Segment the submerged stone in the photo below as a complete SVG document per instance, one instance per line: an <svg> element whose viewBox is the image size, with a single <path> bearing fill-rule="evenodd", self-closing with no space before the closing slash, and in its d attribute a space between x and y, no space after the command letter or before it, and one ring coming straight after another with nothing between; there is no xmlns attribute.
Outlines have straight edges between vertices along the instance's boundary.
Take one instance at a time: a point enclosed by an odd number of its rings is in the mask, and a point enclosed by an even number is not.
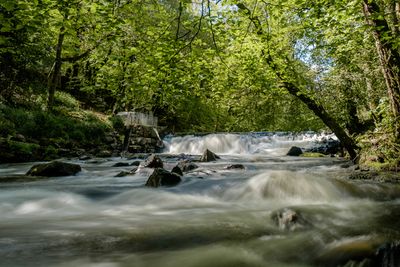
<svg viewBox="0 0 400 267"><path fill-rule="evenodd" d="M232 169L245 169L244 165L242 164L230 164L232 165L229 165L225 168L229 170Z"/></svg>
<svg viewBox="0 0 400 267"><path fill-rule="evenodd" d="M81 171L81 166L76 164L68 163L57 161L52 161L52 162L34 165L27 173L27 175L34 176L59 177L57 176L69 176L74 175L79 172Z"/></svg>
<svg viewBox="0 0 400 267"><path fill-rule="evenodd" d="M130 166L130 164L126 162L118 162L113 165L111 166L114 167L125 167Z"/></svg>
<svg viewBox="0 0 400 267"><path fill-rule="evenodd" d="M136 171L137 171L137 167L129 171L122 171L120 172L116 175L113 177L123 177L128 176L135 175Z"/></svg>

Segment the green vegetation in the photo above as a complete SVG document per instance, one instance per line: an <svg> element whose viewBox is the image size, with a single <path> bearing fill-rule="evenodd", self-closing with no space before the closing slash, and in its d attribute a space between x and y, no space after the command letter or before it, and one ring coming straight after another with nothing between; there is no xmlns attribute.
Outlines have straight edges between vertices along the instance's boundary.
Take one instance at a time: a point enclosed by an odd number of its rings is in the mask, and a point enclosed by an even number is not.
<svg viewBox="0 0 400 267"><path fill-rule="evenodd" d="M81 118L77 119L67 114L52 114L44 111L32 110L28 111L24 109L18 108L2 107L0 110L0 118L4 127L0 128L1 131L5 137L14 133L18 133L23 135L29 141L47 142L53 140L58 143L71 144L78 143L82 146L89 146L104 141L106 131L112 127L92 115L80 111ZM73 115L78 115L74 113Z"/></svg>
<svg viewBox="0 0 400 267"><path fill-rule="evenodd" d="M106 135L114 129L111 122L101 114L80 109L77 105L78 102L71 96L65 93L61 94L57 93L56 98L58 105L51 114L46 111L39 108L13 107L0 104L0 161L12 161L10 162L41 160L48 160L63 156L69 156L77 151L77 149L86 149L101 148L107 145Z"/></svg>
<svg viewBox="0 0 400 267"><path fill-rule="evenodd" d="M0 4L0 134L5 138L18 134L34 139L56 139L67 144L79 142L85 145L101 141L111 123L82 111L88 109L111 115L119 111L152 111L170 132L201 131L319 130L328 128L336 134L352 159L397 166L400 153L400 2L391 0L329 1L297 1L291 0L269 1L244 0L240 1L184 0L151 1L147 0L90 1L86 0L58 1L4 0ZM113 119L112 124L118 128L118 122Z"/></svg>

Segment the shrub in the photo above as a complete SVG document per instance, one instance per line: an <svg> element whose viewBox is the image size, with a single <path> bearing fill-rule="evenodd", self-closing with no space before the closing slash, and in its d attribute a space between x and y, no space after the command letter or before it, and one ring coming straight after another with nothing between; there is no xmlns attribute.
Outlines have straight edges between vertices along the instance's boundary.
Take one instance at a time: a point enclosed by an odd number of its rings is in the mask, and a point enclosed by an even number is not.
<svg viewBox="0 0 400 267"><path fill-rule="evenodd" d="M47 160L53 159L53 158L57 157L58 151L59 150L54 147L55 146L50 145L46 147L44 151L44 158Z"/></svg>
<svg viewBox="0 0 400 267"><path fill-rule="evenodd" d="M73 96L68 93L60 91L56 91L55 94L55 104L59 106L63 106L70 109L79 109L80 104L78 100L76 100Z"/></svg>
<svg viewBox="0 0 400 267"><path fill-rule="evenodd" d="M109 119L111 123L113 128L117 131L121 133L124 132L125 128L125 126L123 120L120 116L113 116L109 118Z"/></svg>
<svg viewBox="0 0 400 267"><path fill-rule="evenodd" d="M5 119L0 116L0 136L7 137L8 135L12 135L16 133L15 129L15 125L11 122L10 121Z"/></svg>
<svg viewBox="0 0 400 267"><path fill-rule="evenodd" d="M12 161L28 161L36 158L36 156L39 152L40 146L36 144L26 143L14 141L10 141L8 143L9 147L9 151L11 151L14 155L14 160Z"/></svg>

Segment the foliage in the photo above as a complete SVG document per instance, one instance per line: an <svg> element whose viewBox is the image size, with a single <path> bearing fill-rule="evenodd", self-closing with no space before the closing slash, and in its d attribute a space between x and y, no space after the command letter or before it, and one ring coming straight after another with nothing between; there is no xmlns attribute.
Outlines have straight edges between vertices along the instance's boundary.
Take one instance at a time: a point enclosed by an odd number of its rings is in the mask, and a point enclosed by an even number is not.
<svg viewBox="0 0 400 267"><path fill-rule="evenodd" d="M32 138L61 138L70 142L91 142L95 136L100 141L109 123L80 111L80 107L113 114L119 111L152 111L169 131L227 131L318 130L326 128L324 123L350 139L372 138L384 129L384 138L379 146L385 162L397 157L399 122L394 108L396 104L396 91L382 70L394 74L392 80L399 82L399 64L385 64L381 53L387 51L394 59L399 53L399 19L394 1L349 1L301 0L259 1L253 0L231 1L134 0L108 1L55 1L4 0L0 4L0 100L13 108L1 108L0 133L4 136L21 133ZM50 112L45 112L46 99L54 94L56 107ZM121 123L114 118L110 120L116 129L122 129ZM363 152L374 148L361 144ZM379 102L386 97L387 102Z"/></svg>
<svg viewBox="0 0 400 267"><path fill-rule="evenodd" d="M123 119L119 116L113 116L109 118L109 119L112 125L113 129L114 129L122 134L125 129L125 127Z"/></svg>
<svg viewBox="0 0 400 267"><path fill-rule="evenodd" d="M79 101L78 101L70 94L66 92L59 91L55 93L55 102L58 107L62 106L68 109L79 109L80 105Z"/></svg>

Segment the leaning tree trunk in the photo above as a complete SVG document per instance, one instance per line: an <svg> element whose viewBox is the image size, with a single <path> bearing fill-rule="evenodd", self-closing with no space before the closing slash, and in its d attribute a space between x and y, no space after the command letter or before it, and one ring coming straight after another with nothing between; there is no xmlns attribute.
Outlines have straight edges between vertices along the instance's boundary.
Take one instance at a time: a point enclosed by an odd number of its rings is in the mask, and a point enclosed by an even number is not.
<svg viewBox="0 0 400 267"><path fill-rule="evenodd" d="M322 122L332 130L340 141L343 146L348 152L352 160L356 159L357 155L356 151L357 147L356 143L354 141L341 125L331 116L327 112L322 105L318 104L315 100L308 96L302 93L299 88L295 85L289 82L283 82L284 86L289 93L300 100L318 117L322 120Z"/></svg>
<svg viewBox="0 0 400 267"><path fill-rule="evenodd" d="M311 97L303 93L300 88L291 82L286 80L283 71L278 67L273 58L269 55L265 55L264 50L263 52L264 58L274 71L276 75L282 83L284 88L293 96L297 98L305 104L315 115L321 119L324 124L332 130L340 141L343 146L348 152L352 160L355 160L357 157L357 146L355 142L351 136L346 132L345 128L340 125L325 109L322 105L318 103ZM261 22L258 17L253 15L249 8L243 3L236 3L236 6L247 15L250 21L252 22L256 29L256 33L263 39L265 39L265 35L262 26Z"/></svg>
<svg viewBox="0 0 400 267"><path fill-rule="evenodd" d="M56 89L60 87L61 81L62 53L62 48L65 34L65 30L64 26L62 26L59 33L58 38L56 50L56 55L54 63L54 67L51 73L50 74L48 82L48 101L47 106L48 110L52 111L54 104L54 97Z"/></svg>
<svg viewBox="0 0 400 267"><path fill-rule="evenodd" d="M400 142L400 68L400 55L398 50L390 40L388 40L387 35L392 33L392 32L387 22L380 12L378 4L373 1L363 0L363 10L367 24L371 26L373 36L381 67L386 84L388 97L390 102L391 110L394 121L394 131L396 142Z"/></svg>

